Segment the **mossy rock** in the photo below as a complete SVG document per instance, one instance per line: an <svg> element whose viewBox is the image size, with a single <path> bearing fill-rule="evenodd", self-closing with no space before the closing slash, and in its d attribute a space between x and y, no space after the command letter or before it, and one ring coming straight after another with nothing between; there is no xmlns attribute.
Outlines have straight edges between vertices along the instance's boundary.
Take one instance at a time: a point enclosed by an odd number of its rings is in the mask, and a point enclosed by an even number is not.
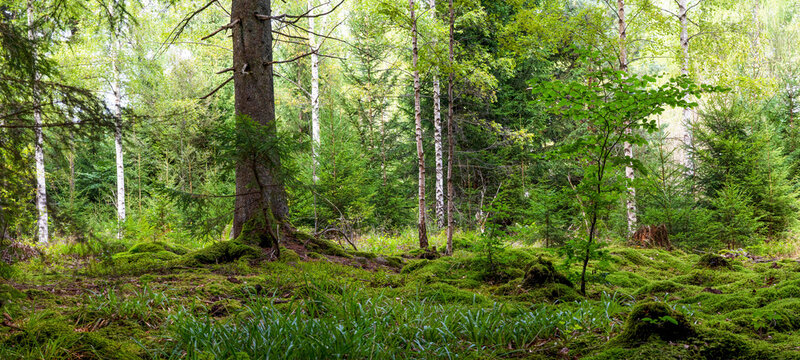
<svg viewBox="0 0 800 360"><path fill-rule="evenodd" d="M643 302L638 304L634 307L629 315L622 333L612 340L612 343L625 346L636 346L646 342L654 337L666 341L673 341L684 340L696 336L696 331L685 317L685 316L673 310L663 303L657 302Z"/></svg>
<svg viewBox="0 0 800 360"><path fill-rule="evenodd" d="M348 258L354 257L338 245L330 241L323 239L316 238L309 235L301 234L302 240L306 247L310 252L314 252L327 255Z"/></svg>
<svg viewBox="0 0 800 360"><path fill-rule="evenodd" d="M245 244L237 240L229 240L215 243L205 248L184 255L183 260L188 263L210 264L229 263L243 258L250 259L256 259L262 256L262 252L254 247Z"/></svg>
<svg viewBox="0 0 800 360"><path fill-rule="evenodd" d="M696 267L700 267L712 269L732 269L730 262L725 258L719 255L715 254L705 254L697 261Z"/></svg>
<svg viewBox="0 0 800 360"><path fill-rule="evenodd" d="M131 247L127 252L132 254L147 253L155 253L163 251L167 251L179 255L183 255L189 252L187 249L177 245L169 244L159 241L152 242L145 242L136 244Z"/></svg>
<svg viewBox="0 0 800 360"><path fill-rule="evenodd" d="M397 256L387 256L385 258L389 265L390 266L399 269L404 268L404 263L402 258Z"/></svg>
<svg viewBox="0 0 800 360"><path fill-rule="evenodd" d="M284 247L280 247L280 256L279 261L288 263L291 262L298 262L302 260L302 258L293 250Z"/></svg>
<svg viewBox="0 0 800 360"><path fill-rule="evenodd" d="M556 270L552 262L541 258L533 261L528 267L522 284L524 288L533 289L540 287L546 284L562 284L571 287L573 286L572 282Z"/></svg>

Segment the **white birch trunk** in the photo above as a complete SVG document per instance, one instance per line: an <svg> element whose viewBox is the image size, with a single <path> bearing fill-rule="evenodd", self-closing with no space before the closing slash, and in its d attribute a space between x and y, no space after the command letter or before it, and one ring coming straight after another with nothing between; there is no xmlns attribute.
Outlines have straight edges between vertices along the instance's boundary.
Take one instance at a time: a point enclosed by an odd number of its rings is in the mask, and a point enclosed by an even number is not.
<svg viewBox="0 0 800 360"><path fill-rule="evenodd" d="M415 126L416 146L417 150L418 162L418 233L420 248L427 248L428 244L425 207L425 172L424 153L422 143L421 108L420 101L420 77L418 67L417 23L415 15L415 7L414 0L409 0L412 26L412 61L414 86Z"/></svg>
<svg viewBox="0 0 800 360"><path fill-rule="evenodd" d="M627 25L625 19L624 0L617 0L618 10L619 39L620 43L620 71L627 72L628 68L627 64L626 33ZM628 231L629 235L634 232L638 221L636 211L635 188L632 184L627 189L628 195L626 200ZM624 155L629 158L633 159L633 147L631 143L625 142L623 146ZM625 167L626 177L632 182L635 178L634 170L630 164ZM631 134L631 129L627 128L626 133Z"/></svg>
<svg viewBox="0 0 800 360"><path fill-rule="evenodd" d="M311 53L310 57L311 63L311 124L312 146L312 176L314 185L318 181L318 177L316 173L319 164L318 159L318 154L321 141L320 135L319 114L319 57L317 53L319 49L317 44L315 32L315 18L311 17L309 19L309 45ZM315 6L313 0L308 0L308 8L311 9Z"/></svg>
<svg viewBox="0 0 800 360"><path fill-rule="evenodd" d="M442 129L441 116L440 97L441 93L440 88L440 84L438 76L438 71L434 68L433 87L433 112L435 164L435 174L436 178L435 189L435 197L436 195L435 207L437 223L440 228L445 226L444 191L443 151L442 140ZM435 0L430 0L431 16L435 21Z"/></svg>
<svg viewBox="0 0 800 360"><path fill-rule="evenodd" d="M122 105L121 72L119 66L119 55L121 44L117 38L114 45L114 57L112 61L112 68L114 79L113 91L114 95L115 138L117 197L118 232L117 237L121 239L123 236L122 225L126 219L125 190L124 166L122 138Z"/></svg>
<svg viewBox="0 0 800 360"><path fill-rule="evenodd" d="M453 240L454 224L453 217L454 207L453 203L454 199L454 193L452 177L452 169L454 158L453 112L453 106L454 98L453 94L454 76L453 66L454 64L454 13L453 0L448 0L449 10L449 41L448 62L450 66L448 80L448 117L447 121L448 143L447 180L447 239L446 252L449 256L453 254Z"/></svg>
<svg viewBox="0 0 800 360"><path fill-rule="evenodd" d="M34 71L33 78L33 94L34 116L35 126L34 130L35 134L35 162L37 186L36 187L36 204L38 215L37 221L38 233L38 242L46 245L49 241L48 212L47 207L46 182L43 149L43 140L42 117L41 110L39 107L39 103L37 87L38 75ZM34 17L32 0L28 0L27 9L28 36L31 41L35 40L35 36L33 28Z"/></svg>
<svg viewBox="0 0 800 360"><path fill-rule="evenodd" d="M680 42L682 52L681 75L689 75L689 39L688 35L687 0L678 0L679 10L678 14L681 27ZM694 162L690 150L693 145L691 130L691 109L688 107L683 108L682 121L683 141L685 150L684 159L683 158L687 176L692 176L694 173ZM687 96L684 100L689 100Z"/></svg>

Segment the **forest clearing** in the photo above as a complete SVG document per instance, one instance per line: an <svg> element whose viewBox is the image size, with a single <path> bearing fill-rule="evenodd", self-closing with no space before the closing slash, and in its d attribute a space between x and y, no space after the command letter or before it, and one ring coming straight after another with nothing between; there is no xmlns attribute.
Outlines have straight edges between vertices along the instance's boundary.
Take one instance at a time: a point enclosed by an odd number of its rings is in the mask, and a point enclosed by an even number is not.
<svg viewBox="0 0 800 360"><path fill-rule="evenodd" d="M795 118L800 111L800 6L792 0L302 0L0 0L0 359L780 359L800 359L800 129Z"/></svg>

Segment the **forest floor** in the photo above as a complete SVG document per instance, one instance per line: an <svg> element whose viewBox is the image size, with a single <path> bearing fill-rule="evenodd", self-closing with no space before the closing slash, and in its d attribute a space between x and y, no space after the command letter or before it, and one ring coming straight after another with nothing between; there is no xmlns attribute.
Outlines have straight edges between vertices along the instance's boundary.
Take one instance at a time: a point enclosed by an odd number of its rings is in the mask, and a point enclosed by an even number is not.
<svg viewBox="0 0 800 360"><path fill-rule="evenodd" d="M492 263L481 253L459 248L453 257L439 257L410 252L398 257L320 247L300 254L285 247L280 261L266 261L264 251L235 242L221 242L193 252L169 243L154 242L89 250L76 246L61 246L44 256L17 263L7 282L0 282L0 359L239 359L290 358L307 359L340 358L363 359L405 358L656 359L800 359L800 263L790 259L761 262L734 252L725 257L662 250L609 246L607 259L590 263L587 296L581 296L565 274L577 272L578 267L566 268L554 249L510 246L494 254Z"/></svg>

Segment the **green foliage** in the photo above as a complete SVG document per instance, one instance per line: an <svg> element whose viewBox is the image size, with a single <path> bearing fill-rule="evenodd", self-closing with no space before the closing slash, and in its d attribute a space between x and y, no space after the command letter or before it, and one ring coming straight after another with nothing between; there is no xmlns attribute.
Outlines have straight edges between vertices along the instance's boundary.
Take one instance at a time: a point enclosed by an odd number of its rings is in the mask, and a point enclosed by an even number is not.
<svg viewBox="0 0 800 360"><path fill-rule="evenodd" d="M709 224L711 232L716 235L717 240L721 243L726 244L728 249L756 244L758 240L757 234L764 224L759 222L760 218L755 214L755 210L749 203L747 196L735 185L727 182L717 193L715 198L710 202L714 210L711 223Z"/></svg>

